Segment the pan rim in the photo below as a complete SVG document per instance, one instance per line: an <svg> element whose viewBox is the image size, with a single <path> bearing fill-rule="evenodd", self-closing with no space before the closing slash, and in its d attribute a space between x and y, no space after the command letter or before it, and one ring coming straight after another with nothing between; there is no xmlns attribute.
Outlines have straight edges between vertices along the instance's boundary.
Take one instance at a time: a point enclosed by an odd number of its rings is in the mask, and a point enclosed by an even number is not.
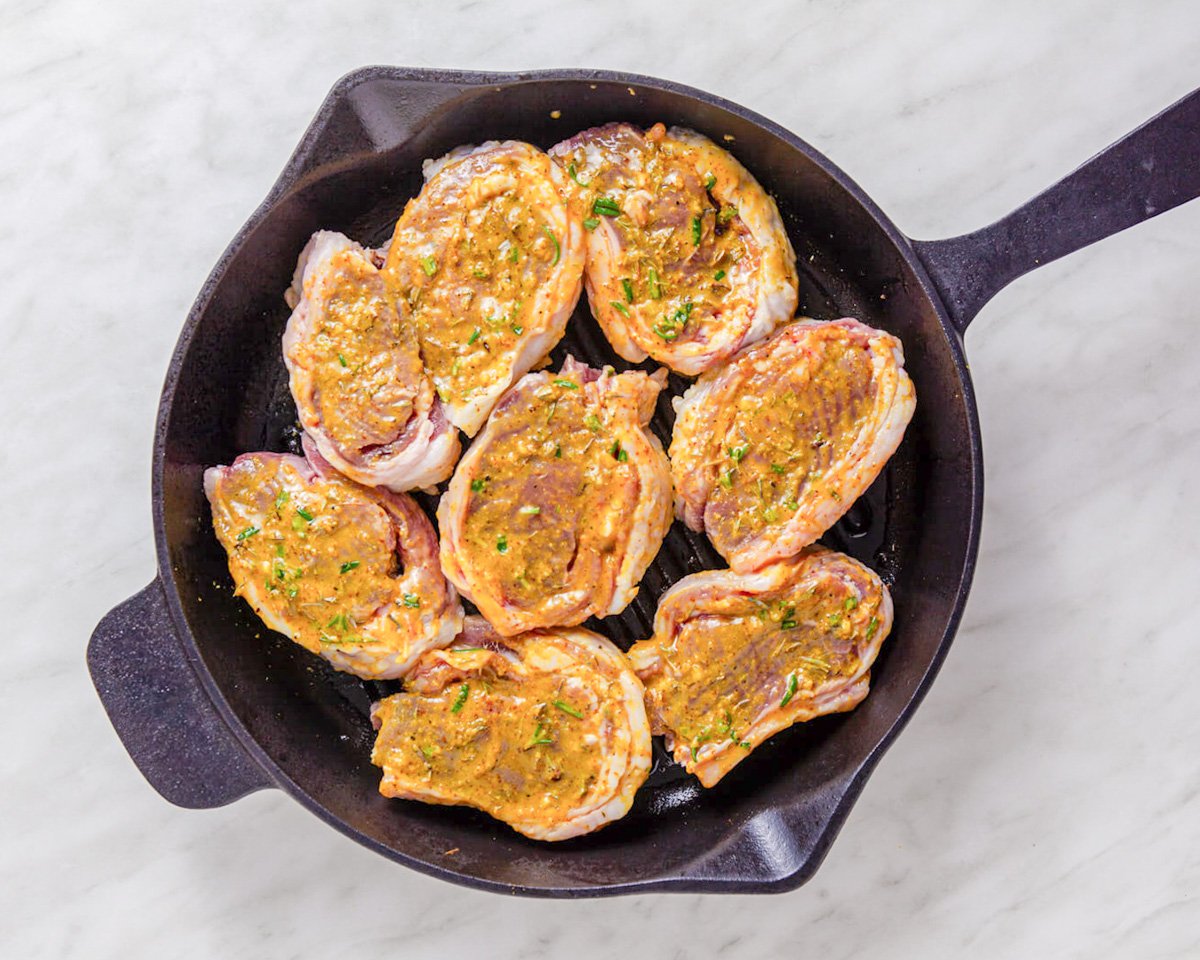
<svg viewBox="0 0 1200 960"><path fill-rule="evenodd" d="M816 872L874 768L919 707L942 666L959 627L977 563L982 515L983 479L982 446L976 401L962 340L911 241L849 176L805 141L772 120L722 97L673 81L619 71L574 68L508 72L488 72L372 65L355 69L338 80L323 101L276 181L230 242L206 278L183 323L165 375L157 413L152 463L151 496L158 576L182 654L237 743L285 793L340 832L377 853L427 875L475 889L540 898L589 898L653 892L705 892L742 893L785 892L801 886ZM795 872L770 879L725 878L688 871L636 881L565 887L504 884L400 853L338 818L284 772L243 725L204 663L182 607L171 564L164 505L167 436L176 390L200 322L217 286L255 228L295 182L304 164L304 148L316 137L336 105L360 84L381 79L472 87L505 86L548 81L615 83L681 95L716 107L769 132L812 161L864 209L912 271L926 300L933 306L957 372L965 416L970 480L970 509L963 563L943 633L909 700L842 787L840 794L809 854Z"/></svg>

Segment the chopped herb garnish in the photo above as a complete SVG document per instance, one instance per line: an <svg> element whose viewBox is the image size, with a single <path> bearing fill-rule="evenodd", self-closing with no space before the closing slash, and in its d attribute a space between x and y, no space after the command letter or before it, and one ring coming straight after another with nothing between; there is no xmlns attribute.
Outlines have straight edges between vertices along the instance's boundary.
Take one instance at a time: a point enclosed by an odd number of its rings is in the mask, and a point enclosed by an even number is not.
<svg viewBox="0 0 1200 960"><path fill-rule="evenodd" d="M614 440L609 450L610 456L617 457L621 449L620 445L619 440Z"/></svg>
<svg viewBox="0 0 1200 960"><path fill-rule="evenodd" d="M587 218L583 220L583 225L587 230L592 231L598 226L600 221L595 218Z"/></svg>
<svg viewBox="0 0 1200 960"><path fill-rule="evenodd" d="M780 625L781 629L788 630L796 628L797 624L797 620L788 618L781 620Z"/></svg>
<svg viewBox="0 0 1200 960"><path fill-rule="evenodd" d="M283 543L277 543L275 549L275 556L282 558L285 552Z"/></svg>
<svg viewBox="0 0 1200 960"><path fill-rule="evenodd" d="M632 284L629 279L622 279L621 283L624 293L627 302L632 303L634 300L634 292Z"/></svg>
<svg viewBox="0 0 1200 960"><path fill-rule="evenodd" d="M794 511L798 510L798 503L794 497L790 497L784 500L784 505L789 509Z"/></svg>
<svg viewBox="0 0 1200 960"><path fill-rule="evenodd" d="M553 743L552 738L543 737L544 725L540 720L536 726L535 731L528 745L530 746Z"/></svg>
<svg viewBox="0 0 1200 960"><path fill-rule="evenodd" d="M679 336L679 331L673 326L668 325L665 321L654 325L652 329L663 340L669 342L674 341Z"/></svg>
<svg viewBox="0 0 1200 960"><path fill-rule="evenodd" d="M555 252L551 265L552 267L557 265L561 257L561 246L555 235L548 226L543 225L543 231L553 244Z"/></svg>
<svg viewBox="0 0 1200 960"><path fill-rule="evenodd" d="M846 598L843 604L844 609L847 611L853 611L859 604L859 597L852 595Z"/></svg>
<svg viewBox="0 0 1200 960"><path fill-rule="evenodd" d="M693 244L699 246L702 234L702 222L701 217L697 215L692 218L691 225L691 234Z"/></svg>
<svg viewBox="0 0 1200 960"><path fill-rule="evenodd" d="M647 276L649 292L652 299L661 299L662 295L662 290L659 276L654 266L652 266L647 269Z"/></svg>
<svg viewBox="0 0 1200 960"><path fill-rule="evenodd" d="M259 533L260 529L253 526L249 526L241 531L236 537L237 541L242 541Z"/></svg>
<svg viewBox="0 0 1200 960"><path fill-rule="evenodd" d="M842 617L840 613L833 613L828 615L827 616L827 620L830 627L836 627L840 625L842 621Z"/></svg>
<svg viewBox="0 0 1200 960"><path fill-rule="evenodd" d="M286 593L289 598L295 598L298 593L298 589L294 587L287 589Z"/></svg>
<svg viewBox="0 0 1200 960"><path fill-rule="evenodd" d="M502 554L507 552L508 546L507 536L502 534L497 538L496 545L497 551Z"/></svg>
<svg viewBox="0 0 1200 960"><path fill-rule="evenodd" d="M599 197L594 200L592 208L592 212L601 216L616 217L621 214L621 210L616 201L608 197Z"/></svg>
<svg viewBox="0 0 1200 960"><path fill-rule="evenodd" d="M307 524L299 515L292 518L291 526L293 530L297 532L303 532L307 526Z"/></svg>
<svg viewBox="0 0 1200 960"><path fill-rule="evenodd" d="M311 523L314 518L313 514L311 513L303 507L297 507L295 512L307 522Z"/></svg>
<svg viewBox="0 0 1200 960"><path fill-rule="evenodd" d="M285 489L281 488L277 494L274 503L277 510L290 499L290 493Z"/></svg>
<svg viewBox="0 0 1200 960"><path fill-rule="evenodd" d="M585 182L579 179L576 166L574 162L569 163L567 168L568 174L576 183L583 187L589 186L590 182Z"/></svg>
<svg viewBox="0 0 1200 960"><path fill-rule="evenodd" d="M557 699L553 701L553 705L558 709L578 719L582 719L583 715L581 711L562 701Z"/></svg>
<svg viewBox="0 0 1200 960"><path fill-rule="evenodd" d="M717 180L716 175L709 173L705 180L705 189L710 192L716 184Z"/></svg>
<svg viewBox="0 0 1200 960"><path fill-rule="evenodd" d="M749 446L748 444L744 444L737 447L728 447L728 455L736 463L740 463L748 452Z"/></svg>
<svg viewBox="0 0 1200 960"><path fill-rule="evenodd" d="M720 269L715 272L714 276L714 280L719 281L725 278L727 272L723 269Z"/></svg>
<svg viewBox="0 0 1200 960"><path fill-rule="evenodd" d="M628 462L628 452L622 448L617 451L616 455L616 459L620 462Z"/></svg>
<svg viewBox="0 0 1200 960"><path fill-rule="evenodd" d="M781 465L772 463L770 466L771 470L778 475L782 475L786 472L786 468Z"/></svg>
<svg viewBox="0 0 1200 960"><path fill-rule="evenodd" d="M355 569L361 565L361 561L354 560L352 561L348 561L343 563L340 568L340 573L345 574Z"/></svg>
<svg viewBox="0 0 1200 960"><path fill-rule="evenodd" d="M431 746L422 745L418 748L426 760L428 760L432 758L434 752Z"/></svg>
<svg viewBox="0 0 1200 960"><path fill-rule="evenodd" d="M327 624L327 628L333 628L345 633L349 628L349 623L348 616L343 612L332 618Z"/></svg>
<svg viewBox="0 0 1200 960"><path fill-rule="evenodd" d="M721 208L717 215L717 219L719 223L724 224L728 223L737 215L738 211L736 207L732 206L726 206Z"/></svg>
<svg viewBox="0 0 1200 960"><path fill-rule="evenodd" d="M538 515L541 511L541 507L537 505L524 505L519 508L518 513L525 515Z"/></svg>
<svg viewBox="0 0 1200 960"><path fill-rule="evenodd" d="M483 491L485 484L485 480L481 478L476 478L471 481L470 486L471 491L478 493Z"/></svg>
<svg viewBox="0 0 1200 960"><path fill-rule="evenodd" d="M425 274L429 277L433 276L437 269L437 261L431 256L425 256L420 259L420 264Z"/></svg>
<svg viewBox="0 0 1200 960"><path fill-rule="evenodd" d="M476 266L472 268L472 275L478 279L486 279L489 275L488 271L484 268L480 266Z"/></svg>
<svg viewBox="0 0 1200 960"><path fill-rule="evenodd" d="M413 608L420 608L420 599L418 595L410 593L405 593L403 596L403 602L406 607Z"/></svg>
<svg viewBox="0 0 1200 960"><path fill-rule="evenodd" d="M572 380L564 378L557 378L552 381L554 385L559 387L573 390L577 390L580 386Z"/></svg>
<svg viewBox="0 0 1200 960"><path fill-rule="evenodd" d="M584 418L584 422L587 427L593 431L600 431L602 424L598 416L593 413L590 413Z"/></svg>
<svg viewBox="0 0 1200 960"><path fill-rule="evenodd" d="M610 305L625 317L630 318L630 312L625 303L619 300L610 300Z"/></svg>
<svg viewBox="0 0 1200 960"><path fill-rule="evenodd" d="M467 345L471 345L475 343L478 339L481 334L481 328L475 327L472 332L467 341Z"/></svg>
<svg viewBox="0 0 1200 960"><path fill-rule="evenodd" d="M774 505L763 510L763 519L769 523L773 523L777 521L778 517L777 512Z"/></svg>
<svg viewBox="0 0 1200 960"><path fill-rule="evenodd" d="M719 477L718 481L722 487L728 490L732 488L732 477L733 471L729 470Z"/></svg>
<svg viewBox="0 0 1200 960"><path fill-rule="evenodd" d="M791 700L796 692L798 686L798 682L795 673L789 675L786 690L780 702L780 708L785 707Z"/></svg>
<svg viewBox="0 0 1200 960"><path fill-rule="evenodd" d="M561 459L562 455L561 443L556 443L555 448L554 457Z"/></svg>
<svg viewBox="0 0 1200 960"><path fill-rule="evenodd" d="M451 712L456 714L461 711L468 697L470 688L468 683L463 683L460 687L456 698L451 708Z"/></svg>
<svg viewBox="0 0 1200 960"><path fill-rule="evenodd" d="M519 324L513 324L511 327L512 332L517 336L523 335L523 326Z"/></svg>
<svg viewBox="0 0 1200 960"><path fill-rule="evenodd" d="M867 640L870 640L876 632L880 623L876 617L872 617L869 623L865 636Z"/></svg>
<svg viewBox="0 0 1200 960"><path fill-rule="evenodd" d="M339 353L338 356L338 360L340 364L343 368L348 367L348 363L345 358L343 354Z"/></svg>

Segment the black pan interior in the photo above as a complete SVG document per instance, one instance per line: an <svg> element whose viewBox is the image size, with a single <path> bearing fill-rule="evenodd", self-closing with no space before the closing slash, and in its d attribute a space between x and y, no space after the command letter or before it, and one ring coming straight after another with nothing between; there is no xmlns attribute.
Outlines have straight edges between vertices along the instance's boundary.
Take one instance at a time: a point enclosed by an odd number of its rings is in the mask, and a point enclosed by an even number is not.
<svg viewBox="0 0 1200 960"><path fill-rule="evenodd" d="M381 148L389 124L429 87L382 72L347 87L306 142L315 168L275 198L202 292L191 332L169 374L160 430L161 547L193 641L219 692L293 792L357 838L398 859L469 882L537 893L581 894L681 880L685 886L742 889L796 884L815 869L864 764L890 735L938 662L968 560L974 465L964 388L944 326L913 271L910 254L838 176L785 135L714 103L671 89L602 80L529 79L469 88L429 113L403 142ZM337 229L369 245L385 241L405 201L421 187L420 162L459 145L491 139L524 139L545 148L585 127L614 120L687 125L726 145L776 198L798 255L802 312L819 319L850 315L900 335L918 395L917 413L901 448L877 482L824 540L875 568L893 590L896 624L874 671L872 694L855 712L798 726L758 749L716 788L705 792L657 747L654 772L627 818L593 836L554 845L528 841L478 812L382 799L371 763L368 704L389 688L348 678L262 626L243 602L236 600L201 488L202 469L249 450L297 450L298 436L279 345L288 313L282 298L303 243L316 228ZM676 523L632 606L621 616L587 624L624 647L650 634L657 596L684 574L723 565L706 540ZM611 352L583 301L553 357L556 366L568 352L595 365L630 366ZM673 419L669 396L663 395L652 427L666 444ZM678 395L689 381L672 375L671 392Z"/></svg>

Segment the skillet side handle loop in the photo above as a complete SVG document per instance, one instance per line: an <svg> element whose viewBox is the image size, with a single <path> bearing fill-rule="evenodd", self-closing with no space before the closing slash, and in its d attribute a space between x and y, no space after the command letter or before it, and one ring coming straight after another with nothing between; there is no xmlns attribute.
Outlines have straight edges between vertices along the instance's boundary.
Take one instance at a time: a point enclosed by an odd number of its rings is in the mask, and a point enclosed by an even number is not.
<svg viewBox="0 0 1200 960"><path fill-rule="evenodd" d="M105 616L97 626L86 649L89 671L101 701L121 741L146 780L169 802L186 808L211 808L225 805L249 793L274 785L259 765L246 753L215 709L178 644L161 583L157 580Z"/></svg>
<svg viewBox="0 0 1200 960"><path fill-rule="evenodd" d="M1002 288L1025 273L1200 196L1200 93L1197 89L1083 164L1075 171L1004 218L973 233L944 240L914 242L914 248L930 274L956 328L962 334L978 312Z"/></svg>

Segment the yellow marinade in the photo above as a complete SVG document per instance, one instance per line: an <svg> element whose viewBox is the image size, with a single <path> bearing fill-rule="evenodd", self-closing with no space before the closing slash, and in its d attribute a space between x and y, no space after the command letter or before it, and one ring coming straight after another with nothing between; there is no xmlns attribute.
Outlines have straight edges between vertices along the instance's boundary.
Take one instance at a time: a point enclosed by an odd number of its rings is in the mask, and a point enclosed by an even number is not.
<svg viewBox="0 0 1200 960"><path fill-rule="evenodd" d="M299 348L312 372L314 393L323 427L338 448L351 451L392 442L413 414L413 403L423 375L413 333L402 324L379 272L357 252L339 252L325 285L326 294L310 337Z"/></svg>
<svg viewBox="0 0 1200 960"><path fill-rule="evenodd" d="M556 670L518 669L502 655L485 650L458 647L436 655L455 664L453 669L440 663L410 691L384 699L374 713L381 725L371 761L385 769L384 792L389 794L388 781L427 783L442 797L481 808L501 820L559 822L587 796L604 761L614 717L612 705L621 692L615 680L596 674L587 676L588 687L566 683L567 674Z"/></svg>
<svg viewBox="0 0 1200 960"><path fill-rule="evenodd" d="M503 154L472 157L450 164L434 177L419 196L409 203L396 228L384 272L396 295L408 306L425 366L443 400L469 400L508 375L512 355L520 349L537 291L546 284L560 260L565 239L540 211L562 203L546 173L543 183L532 179L524 155Z"/></svg>
<svg viewBox="0 0 1200 960"><path fill-rule="evenodd" d="M757 745L741 735L766 712L808 699L821 686L854 676L861 669L860 653L880 629L882 596L872 591L865 595L841 577L822 576L815 582L807 577L785 590L755 597L734 593L711 599L698 613L681 623L671 639L656 642L666 667L645 681L649 696L678 743L690 748L693 760L702 743L730 741L746 750Z"/></svg>
<svg viewBox="0 0 1200 960"><path fill-rule="evenodd" d="M386 604L399 600L396 611L388 615L401 618L418 615L422 598L414 595L398 598L392 519L360 486L334 479L307 480L286 458L254 456L240 459L218 482L213 503L214 530L228 554L230 571L240 595L245 595L278 626L285 625L293 638L312 652L319 652L323 643L343 644L365 642L358 630Z"/></svg>
<svg viewBox="0 0 1200 960"><path fill-rule="evenodd" d="M826 496L840 500L839 477L832 468L847 454L873 411L875 386L871 356L863 347L830 337L819 342L813 366L782 369L772 364L756 365L738 389L737 395L724 417L716 480L710 492L704 527L725 556L772 525L785 523L804 507L805 497Z"/></svg>
<svg viewBox="0 0 1200 960"><path fill-rule="evenodd" d="M650 312L654 319L649 325L653 335L664 343L710 340L712 329L721 327L722 317L744 301L747 284L734 281L755 275L761 250L739 218L736 207L718 202L711 192L717 181L713 172L697 170L688 145L670 139L661 123L642 134L630 127L615 124L575 147L566 162L568 173L585 201L585 228L593 230L606 218L623 236L613 270L624 295L611 306L628 318L631 307Z"/></svg>
<svg viewBox="0 0 1200 960"><path fill-rule="evenodd" d="M497 408L492 417L493 438L477 465L465 511L462 541L471 552L471 566L480 580L490 585L490 592L516 608L532 608L587 572L586 582L600 581L595 565L620 561L629 532L626 517L637 500L637 472L615 434L609 413L602 404L587 403L578 375L544 375L540 386L524 389Z"/></svg>

